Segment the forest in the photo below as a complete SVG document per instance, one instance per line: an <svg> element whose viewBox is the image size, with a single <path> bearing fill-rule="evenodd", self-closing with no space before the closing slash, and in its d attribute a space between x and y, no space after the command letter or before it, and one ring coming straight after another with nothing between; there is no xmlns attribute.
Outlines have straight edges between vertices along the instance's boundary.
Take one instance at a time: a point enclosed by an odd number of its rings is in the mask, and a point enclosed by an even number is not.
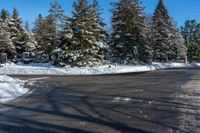
<svg viewBox="0 0 200 133"><path fill-rule="evenodd" d="M141 0L119 0L116 2L111 3L110 8L112 13L111 24L106 24L104 22L102 15L102 9L97 0L90 1L86 0L78 0L73 3L72 17L67 16L62 6L57 2L52 3L51 2L47 17L39 14L34 23L34 27L30 28L28 21L24 23L17 8L14 8L12 14L5 9L2 9L0 13L0 63L11 62L22 62L26 64L31 63L51 63L56 66L60 67L71 66L83 67L87 66L92 67L111 63L118 64L129 64L133 65L138 64L150 64L153 62L161 62L165 63L172 62L200 62L200 23L195 20L186 20L184 25L180 27L177 26L176 22L169 14L163 0L160 0L155 8L155 12L151 15L144 12L144 8L141 4ZM112 26L112 31L108 32L105 27L108 25Z"/></svg>

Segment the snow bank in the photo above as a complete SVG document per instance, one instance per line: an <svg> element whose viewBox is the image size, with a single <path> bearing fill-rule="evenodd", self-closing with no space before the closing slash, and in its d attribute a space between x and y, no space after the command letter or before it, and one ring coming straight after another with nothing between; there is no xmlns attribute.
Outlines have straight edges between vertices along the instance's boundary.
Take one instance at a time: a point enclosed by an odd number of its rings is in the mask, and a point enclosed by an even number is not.
<svg viewBox="0 0 200 133"><path fill-rule="evenodd" d="M23 87L23 86L25 82L26 81L23 81L15 79L12 78L4 75L0 75L0 103L10 101L8 100L12 100L28 92L28 89Z"/></svg>
<svg viewBox="0 0 200 133"><path fill-rule="evenodd" d="M66 73L72 75L77 75L75 74L82 75L91 75L98 74L96 75L103 74L111 74L124 73L141 72L151 71L160 69L177 68L194 67L200 66L200 64L194 64L176 63L154 63L151 65L117 65L119 66L111 65L107 65L98 67L94 67L90 68L91 67L77 68L67 68Z"/></svg>
<svg viewBox="0 0 200 133"><path fill-rule="evenodd" d="M190 67L200 66L200 64L195 64L175 63L154 63L151 65L116 65L118 66L112 65L107 65L96 67L85 67L77 68L79 67L70 68L72 67L64 68L58 68L54 67L50 64L31 64L27 65L21 64L7 64L1 67L0 68L0 74L15 75L91 75L110 74L123 73L140 72L151 71L159 69L173 68Z"/></svg>

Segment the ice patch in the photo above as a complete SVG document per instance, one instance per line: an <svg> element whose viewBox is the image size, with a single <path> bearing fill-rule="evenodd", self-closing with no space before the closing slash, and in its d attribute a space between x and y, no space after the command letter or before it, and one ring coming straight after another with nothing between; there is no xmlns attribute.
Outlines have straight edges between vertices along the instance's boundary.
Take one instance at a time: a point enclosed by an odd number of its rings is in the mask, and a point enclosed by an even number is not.
<svg viewBox="0 0 200 133"><path fill-rule="evenodd" d="M126 97L117 97L113 99L113 102L129 102L133 99Z"/></svg>

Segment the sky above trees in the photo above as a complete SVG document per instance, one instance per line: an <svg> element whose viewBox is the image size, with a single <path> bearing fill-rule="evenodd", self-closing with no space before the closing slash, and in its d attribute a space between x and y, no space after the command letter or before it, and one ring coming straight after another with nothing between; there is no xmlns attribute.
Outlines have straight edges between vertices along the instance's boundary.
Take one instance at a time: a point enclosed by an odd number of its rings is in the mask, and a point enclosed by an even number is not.
<svg viewBox="0 0 200 133"><path fill-rule="evenodd" d="M65 11L66 11L66 14L70 16L71 14L72 8L72 4L74 0L24 0L1 0L0 3L0 9L3 8L9 10L11 13L12 8L14 7L18 8L19 11L24 21L28 20L31 24L32 26L32 23L35 19L39 13L43 14L44 16L47 15L48 10L50 7L50 2L54 2L56 1L60 3ZM165 3L169 11L170 16L172 16L179 26L183 25L184 21L188 19L193 19L200 20L200 9L199 11L200 0L164 0ZM99 2L104 10L103 11L103 15L105 22L109 25L111 13L110 12L110 3L113 1L117 1L115 0L99 0ZM145 6L145 12L148 13L153 13L157 4L158 0L140 0L142 1L142 5Z"/></svg>

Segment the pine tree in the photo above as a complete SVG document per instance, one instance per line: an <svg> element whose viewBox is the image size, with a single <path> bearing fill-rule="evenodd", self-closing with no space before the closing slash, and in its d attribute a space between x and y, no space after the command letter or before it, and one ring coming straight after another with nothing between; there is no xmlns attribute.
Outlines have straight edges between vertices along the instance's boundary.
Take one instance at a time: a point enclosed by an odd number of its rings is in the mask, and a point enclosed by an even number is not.
<svg viewBox="0 0 200 133"><path fill-rule="evenodd" d="M27 25L25 29L22 25L22 20L17 9L15 7L13 10L12 16L9 15L9 12L4 9L2 10L0 16L1 22L1 35L0 40L2 45L1 52L3 52L7 53L8 57L8 59L15 62L22 61L23 54L24 52L28 52L32 53L32 50L36 48L35 47L36 41L33 41L32 36L33 36L29 28L29 31ZM27 27L27 31L26 29Z"/></svg>
<svg viewBox="0 0 200 133"><path fill-rule="evenodd" d="M93 14L93 18L92 16L93 20L91 21L95 22L93 24L93 31L92 31L95 37L95 42L94 42L96 46L95 47L100 50L96 52L99 52L97 53L96 53L99 57L98 56L99 60L98 62L101 64L105 64L107 59L108 59L108 44L107 46L108 38L108 34L106 30L105 29L106 24L103 21L103 20L101 16L102 12L101 13L101 8L98 1L97 0L93 0L93 8L92 6Z"/></svg>
<svg viewBox="0 0 200 133"><path fill-rule="evenodd" d="M5 20L8 19L9 15L9 12L7 11L8 10L2 9L0 14L2 15L0 15L1 19Z"/></svg>
<svg viewBox="0 0 200 133"><path fill-rule="evenodd" d="M44 52L45 56L47 56L51 62L51 54L53 50L54 49L56 44L55 45L56 41L56 25L55 25L53 16L50 15L46 17L43 22L43 34L41 40L42 38L42 41L40 45L42 45L42 49Z"/></svg>
<svg viewBox="0 0 200 133"><path fill-rule="evenodd" d="M151 59L150 58L150 47L148 46L146 34L147 30L147 28L145 24L145 18L143 15L143 7L140 6L140 1L138 0L120 0L117 2L113 3L114 8L112 11L113 15L112 20L112 25L113 31L111 37L111 58L113 62L115 62L124 64L134 64L138 62L140 60L148 63L147 58Z"/></svg>
<svg viewBox="0 0 200 133"><path fill-rule="evenodd" d="M43 31L44 30L43 27L44 29L43 24L44 19L43 16L40 14L39 14L34 23L34 26L32 30L34 37L38 45L37 44L36 53L36 58L37 62L42 62L42 55L43 53L42 48L42 44L41 46L43 39L42 41Z"/></svg>
<svg viewBox="0 0 200 133"><path fill-rule="evenodd" d="M73 48L73 32L70 26L70 22L71 18L67 17L63 26L63 28L60 32L61 36L60 37L60 41L61 43L53 50L52 54L53 64L57 66L62 66L62 67L70 64L72 62L68 60L70 59L69 58L67 52L68 50Z"/></svg>
<svg viewBox="0 0 200 133"><path fill-rule="evenodd" d="M3 14L3 12L1 12L0 25L0 52L2 53L6 53L8 57L9 60L12 61L16 53L16 49L12 42L12 40L10 38L10 33L8 25L9 19L8 13L7 15Z"/></svg>
<svg viewBox="0 0 200 133"><path fill-rule="evenodd" d="M153 23L152 28L153 34L154 54L154 60L159 61L165 62L172 61L176 59L174 55L176 54L175 43L173 42L175 37L174 37L173 33L174 29L173 22L171 18L168 13L167 9L164 4L163 0L159 0L159 2L155 11L153 18Z"/></svg>
<svg viewBox="0 0 200 133"><path fill-rule="evenodd" d="M55 25L56 25L56 30L58 31L62 29L64 21L66 18L65 13L64 15L65 12L62 8L60 4L58 2L55 2L50 4L51 6L51 7L48 12L49 12L49 16L50 15L53 17Z"/></svg>
<svg viewBox="0 0 200 133"><path fill-rule="evenodd" d="M56 28L55 32L54 45L55 45L54 48L55 48L59 45L60 41L61 31L62 30L64 25L64 21L65 21L67 16L65 15L65 11L63 10L61 5L57 2L52 3L51 4L50 3L51 7L48 12L49 12L49 16L51 16L54 22L55 28Z"/></svg>
<svg viewBox="0 0 200 133"><path fill-rule="evenodd" d="M181 26L181 32L185 40L186 45L189 46L194 40L195 33L198 23L196 20L187 20L184 25L185 26Z"/></svg>
<svg viewBox="0 0 200 133"><path fill-rule="evenodd" d="M185 40L185 43L187 47L188 51L187 56L188 54L188 58L190 62L199 62L200 60L200 24L195 20L187 20L184 25L184 26L181 27L181 31L183 36Z"/></svg>
<svg viewBox="0 0 200 133"><path fill-rule="evenodd" d="M23 30L22 21L22 19L18 11L18 9L14 8L13 11L12 18L14 22L17 29L21 31Z"/></svg>
<svg viewBox="0 0 200 133"><path fill-rule="evenodd" d="M59 56L60 57L62 61L60 63L61 65L82 66L94 66L104 64L105 60L105 51L106 47L104 42L104 38L105 36L103 32L104 28L100 25L98 15L96 8L97 7L92 4L88 4L90 3L86 0L77 0L79 1L73 3L73 5L75 9L72 13L73 13L73 17L69 19L68 17L68 21L65 23L65 27L63 31L62 44L61 48L59 49L64 49L64 51L59 50L60 55L62 55L61 57Z"/></svg>
<svg viewBox="0 0 200 133"><path fill-rule="evenodd" d="M54 50L57 49L58 45L60 45L61 35L61 31L63 28L63 24L66 17L64 13L64 11L59 3L55 2L56 3L51 3L51 8L49 9L49 13L47 17L43 18L41 14L39 14L37 19L35 21L35 25L33 29L34 35L38 44L38 60L45 62L52 61L52 57L51 57Z"/></svg>
<svg viewBox="0 0 200 133"><path fill-rule="evenodd" d="M40 29L42 29L43 24L42 26L43 20L44 19L43 16L40 14L39 14L36 19L34 23L34 26L32 32L36 34L36 36L37 34L39 38L40 35Z"/></svg>
<svg viewBox="0 0 200 133"><path fill-rule="evenodd" d="M22 53L20 57L21 61L25 63L30 63L35 61L36 60L37 50L36 52L37 48L37 43L33 34L30 30L29 24L28 21L26 21L24 29L21 36L22 36L21 39L22 41L23 39L22 51ZM23 56L27 55L26 56L26 57Z"/></svg>
<svg viewBox="0 0 200 133"><path fill-rule="evenodd" d="M43 18L41 14L39 14L37 19L35 21L35 25L33 29L34 36L38 44L37 49L38 53L37 55L38 61L43 62L47 62L51 61L51 55L54 49L56 44L55 45L56 35L56 24L54 22L54 17L51 15L46 16L48 17Z"/></svg>
<svg viewBox="0 0 200 133"><path fill-rule="evenodd" d="M30 22L26 21L25 26L26 27L24 27L26 31L31 32L30 28L29 23Z"/></svg>
<svg viewBox="0 0 200 133"><path fill-rule="evenodd" d="M16 55L17 58L21 58L21 54L23 53L23 48L22 48L24 43L23 36L24 29L23 29L21 16L20 16L18 11L15 7L13 10L12 17L11 15L10 19L8 23L9 28L10 26L10 35L12 36L10 36L13 43L15 45L17 54Z"/></svg>
<svg viewBox="0 0 200 133"><path fill-rule="evenodd" d="M102 13L102 9L100 7L98 0L93 0L93 8L94 12L93 12L95 16L96 20L94 21L97 21L97 27L98 33L96 33L100 36L96 37L100 39L100 41L105 42L107 42L108 36L109 36L105 28L106 25L103 21L102 16L101 18Z"/></svg>
<svg viewBox="0 0 200 133"><path fill-rule="evenodd" d="M152 24L152 19L153 15L151 14L145 14L145 21L146 31L147 29L145 36L146 34L146 41L147 39L146 46L147 48L146 49L148 54L147 54L146 58L143 58L147 60L143 62L150 64L151 64L153 60L153 36L154 36L151 28L153 23Z"/></svg>
<svg viewBox="0 0 200 133"><path fill-rule="evenodd" d="M187 62L187 46L186 48L184 37L183 37L179 28L177 28L176 24L174 24L173 33L172 37L173 36L172 40L173 38L173 43L175 43L171 46L173 46L171 49L172 53L171 51L172 54L173 52L172 59L176 60L175 59L178 61L183 60L186 62Z"/></svg>

